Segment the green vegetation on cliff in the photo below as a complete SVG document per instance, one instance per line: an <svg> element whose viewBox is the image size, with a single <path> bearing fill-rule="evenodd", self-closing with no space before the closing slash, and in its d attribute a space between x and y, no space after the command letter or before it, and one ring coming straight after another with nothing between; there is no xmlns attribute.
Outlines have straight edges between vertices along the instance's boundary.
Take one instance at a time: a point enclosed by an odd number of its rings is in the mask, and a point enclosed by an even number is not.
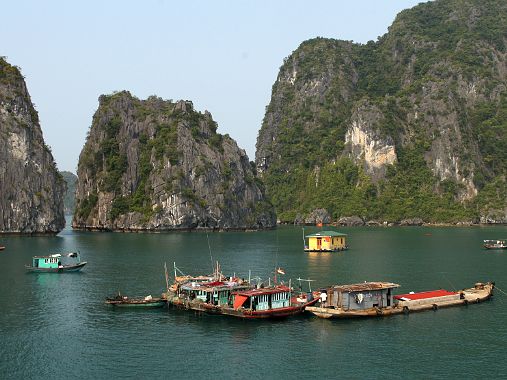
<svg viewBox="0 0 507 380"><path fill-rule="evenodd" d="M145 100L138 99L125 90L108 96L101 96L86 143L81 153L78 168L77 205L73 220L74 228L125 230L161 230L181 228L263 228L273 226L276 221L272 205L265 199L264 188L255 179L256 173L246 155L229 136L217 133L217 125L207 111L203 113L195 111L190 101L172 102L153 96Z"/></svg>
<svg viewBox="0 0 507 380"><path fill-rule="evenodd" d="M396 221L417 216L428 222L453 222L478 219L506 208L507 140L507 3L499 0L437 0L422 4L400 13L386 35L363 45L321 38L306 41L286 59L275 84L257 144L256 161L280 220L293 221L297 214L306 214L317 208L326 208L334 217L358 215L365 219ZM374 159L382 157L391 145L396 158L380 166Z"/></svg>

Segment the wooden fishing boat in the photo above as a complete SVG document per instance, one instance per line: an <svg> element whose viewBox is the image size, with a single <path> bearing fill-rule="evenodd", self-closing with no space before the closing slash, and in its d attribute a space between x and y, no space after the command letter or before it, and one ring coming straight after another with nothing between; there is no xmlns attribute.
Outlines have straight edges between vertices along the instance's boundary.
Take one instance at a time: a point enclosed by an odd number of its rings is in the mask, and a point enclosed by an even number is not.
<svg viewBox="0 0 507 380"><path fill-rule="evenodd" d="M507 249L507 240L484 240L484 245L483 243L484 248L489 249Z"/></svg>
<svg viewBox="0 0 507 380"><path fill-rule="evenodd" d="M422 292L393 295L391 289L398 288L398 284L382 282L367 282L367 283L347 285L337 285L322 290L326 297L321 297L320 305L307 307L306 309L317 316L323 318L375 317L429 310L437 310L441 308L479 303L488 299L493 295L494 282L476 283L474 287L455 292L451 292L443 289Z"/></svg>
<svg viewBox="0 0 507 380"><path fill-rule="evenodd" d="M212 276L176 276L177 269L175 265L175 281L170 287L166 270L166 283L168 291L161 296L171 305L180 308L213 314L226 315L244 318L281 318L302 313L306 306L315 304L319 299L320 292L302 292L294 293L291 287L282 284L265 287L261 282L254 283L234 276L225 277L221 272L218 262ZM276 285L277 280L276 275L286 273L280 268L276 268L274 280ZM300 282L312 280L298 279Z"/></svg>
<svg viewBox="0 0 507 380"><path fill-rule="evenodd" d="M220 308L220 314L249 319L284 318L300 314L308 307L316 303L319 299L320 292L314 292L294 294L290 286L279 285L269 287L232 292L231 303Z"/></svg>
<svg viewBox="0 0 507 380"><path fill-rule="evenodd" d="M34 256L32 259L32 265L25 265L26 270L30 272L57 273L66 272L73 272L81 270L88 262L81 262L80 256L79 252L69 252L71 253L59 254L54 254L47 256Z"/></svg>
<svg viewBox="0 0 507 380"><path fill-rule="evenodd" d="M5 248L5 246L0 246L0 251L3 251Z"/></svg>
<svg viewBox="0 0 507 380"><path fill-rule="evenodd" d="M110 298L106 298L105 303L114 307L139 308L157 308L165 306L167 304L167 300L162 298L154 298L150 295L143 297L133 297L123 296L119 294L117 296Z"/></svg>
<svg viewBox="0 0 507 380"><path fill-rule="evenodd" d="M162 294L162 298L166 299L169 305L179 308L211 313L219 313L220 307L228 303L230 298L231 292L235 290L243 290L252 288L249 282L235 276L225 277L221 271L218 261L211 275L200 275L196 276L186 275L174 265L174 276L175 280L173 284L169 286L169 280L166 266L165 273L167 291ZM177 271L181 274L179 277Z"/></svg>

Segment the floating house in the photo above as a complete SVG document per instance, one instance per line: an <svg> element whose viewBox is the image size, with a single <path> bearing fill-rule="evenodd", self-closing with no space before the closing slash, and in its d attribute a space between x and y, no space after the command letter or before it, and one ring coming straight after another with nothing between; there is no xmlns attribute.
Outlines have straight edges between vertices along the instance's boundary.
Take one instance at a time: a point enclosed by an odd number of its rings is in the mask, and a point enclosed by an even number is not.
<svg viewBox="0 0 507 380"><path fill-rule="evenodd" d="M327 294L326 305L328 307L340 308L344 310L357 310L373 308L380 308L392 306L394 302L392 290L400 286L397 284L386 282L367 282L363 283L346 285L336 285L324 290Z"/></svg>
<svg viewBox="0 0 507 380"><path fill-rule="evenodd" d="M390 311L395 307L395 302L392 290L400 286L398 284L387 282L365 282L363 283L344 285L334 285L327 288L321 289L321 303L319 307L308 307L307 310L320 317L325 318L336 318L377 315Z"/></svg>
<svg viewBox="0 0 507 380"><path fill-rule="evenodd" d="M346 250L348 247L346 243L347 234L339 233L335 231L320 231L320 232L305 236L305 252L333 252L337 251Z"/></svg>

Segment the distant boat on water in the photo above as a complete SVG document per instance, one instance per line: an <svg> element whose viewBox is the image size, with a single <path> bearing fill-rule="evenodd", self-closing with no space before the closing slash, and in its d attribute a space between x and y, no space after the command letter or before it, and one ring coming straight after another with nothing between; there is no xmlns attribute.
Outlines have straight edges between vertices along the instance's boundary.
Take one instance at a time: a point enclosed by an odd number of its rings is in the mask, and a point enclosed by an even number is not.
<svg viewBox="0 0 507 380"><path fill-rule="evenodd" d="M339 233L335 231L321 231L316 233L304 236L304 252L333 252L342 251L348 249L346 242L347 234ZM304 235L304 229L303 232Z"/></svg>
<svg viewBox="0 0 507 380"><path fill-rule="evenodd" d="M30 272L52 273L73 272L81 270L87 263L86 261L82 262L81 261L79 252L69 252L71 253L59 254L54 254L46 256L34 256L32 259L32 265L25 265L26 270Z"/></svg>
<svg viewBox="0 0 507 380"><path fill-rule="evenodd" d="M5 248L5 246L0 246L0 251L3 251Z"/></svg>
<svg viewBox="0 0 507 380"><path fill-rule="evenodd" d="M484 248L489 249L507 249L507 240L484 240Z"/></svg>

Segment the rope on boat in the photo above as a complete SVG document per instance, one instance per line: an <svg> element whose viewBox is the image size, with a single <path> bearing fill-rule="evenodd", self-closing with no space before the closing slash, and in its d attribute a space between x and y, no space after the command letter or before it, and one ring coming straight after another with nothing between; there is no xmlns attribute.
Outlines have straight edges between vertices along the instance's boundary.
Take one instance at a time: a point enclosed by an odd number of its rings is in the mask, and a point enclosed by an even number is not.
<svg viewBox="0 0 507 380"><path fill-rule="evenodd" d="M506 292L499 288L495 285L494 288L496 290L498 290L502 293L507 296L507 292Z"/></svg>
<svg viewBox="0 0 507 380"><path fill-rule="evenodd" d="M454 292L455 290L456 292L456 288L453 284L444 274L444 272L440 272L440 273L445 280L450 284Z"/></svg>

